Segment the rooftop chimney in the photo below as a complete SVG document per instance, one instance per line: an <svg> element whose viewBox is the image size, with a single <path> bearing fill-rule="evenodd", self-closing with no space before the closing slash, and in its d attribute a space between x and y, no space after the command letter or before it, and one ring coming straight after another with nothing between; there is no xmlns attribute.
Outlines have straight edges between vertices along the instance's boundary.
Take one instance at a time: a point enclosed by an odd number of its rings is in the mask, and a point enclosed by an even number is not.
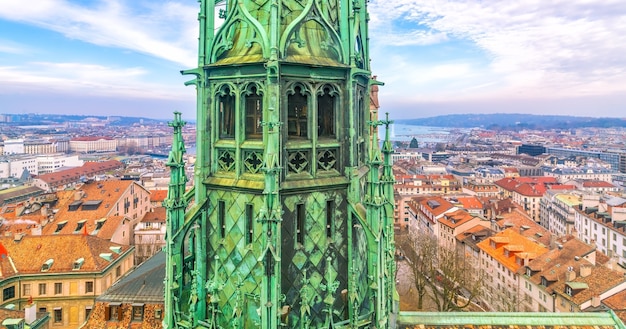
<svg viewBox="0 0 626 329"><path fill-rule="evenodd" d="M569 282L573 281L576 277L576 274L572 267L570 266L565 274L565 280Z"/></svg>
<svg viewBox="0 0 626 329"><path fill-rule="evenodd" d="M580 267L580 276L582 277L586 277L590 275L592 270L592 266L586 265L584 265Z"/></svg>
<svg viewBox="0 0 626 329"><path fill-rule="evenodd" d="M31 324L36 321L37 317L36 315L37 311L37 304L33 303L32 304L24 308L25 314L25 322L30 325Z"/></svg>

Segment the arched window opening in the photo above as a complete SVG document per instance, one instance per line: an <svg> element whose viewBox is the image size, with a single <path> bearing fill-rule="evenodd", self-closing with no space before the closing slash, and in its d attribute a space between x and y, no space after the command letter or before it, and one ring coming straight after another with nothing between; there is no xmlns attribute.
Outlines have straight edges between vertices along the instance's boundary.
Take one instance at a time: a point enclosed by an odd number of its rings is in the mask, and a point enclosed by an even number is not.
<svg viewBox="0 0 626 329"><path fill-rule="evenodd" d="M331 91L329 87L324 88L323 92L318 98L318 111L317 115L318 123L318 137L335 137L335 97L331 95Z"/></svg>
<svg viewBox="0 0 626 329"><path fill-rule="evenodd" d="M294 93L288 96L288 135L291 137L308 138L308 109L307 96L301 88L298 86L294 88Z"/></svg>
<svg viewBox="0 0 626 329"><path fill-rule="evenodd" d="M262 138L262 128L263 112L262 95L259 95L255 86L252 86L246 96L245 101L246 120L245 125L246 138Z"/></svg>
<svg viewBox="0 0 626 329"><path fill-rule="evenodd" d="M231 94L230 90L227 86L220 95L218 103L219 119L219 138L234 138L235 131L235 97Z"/></svg>

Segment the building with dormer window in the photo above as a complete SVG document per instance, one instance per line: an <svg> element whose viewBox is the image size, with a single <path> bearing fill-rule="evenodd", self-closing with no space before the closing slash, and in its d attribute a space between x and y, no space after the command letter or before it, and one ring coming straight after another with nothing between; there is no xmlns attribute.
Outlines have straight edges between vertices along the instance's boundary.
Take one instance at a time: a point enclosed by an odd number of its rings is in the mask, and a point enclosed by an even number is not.
<svg viewBox="0 0 626 329"><path fill-rule="evenodd" d="M37 311L50 313L50 326L56 328L76 328L83 323L91 311L96 297L107 289L133 267L134 247L120 245L94 236L79 234L53 236L28 236L18 235L0 238L0 288L2 292L1 307L12 304L17 309L22 309L30 303L37 303Z"/></svg>

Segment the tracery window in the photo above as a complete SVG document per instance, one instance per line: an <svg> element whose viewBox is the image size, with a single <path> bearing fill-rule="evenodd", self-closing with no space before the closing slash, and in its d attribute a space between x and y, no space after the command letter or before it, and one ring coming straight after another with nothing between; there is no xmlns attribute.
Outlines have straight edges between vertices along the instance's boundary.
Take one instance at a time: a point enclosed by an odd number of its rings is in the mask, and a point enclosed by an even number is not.
<svg viewBox="0 0 626 329"><path fill-rule="evenodd" d="M225 87L219 92L218 102L219 124L219 138L234 138L235 130L235 96L231 93L230 88Z"/></svg>
<svg viewBox="0 0 626 329"><path fill-rule="evenodd" d="M246 138L262 138L263 103L262 96L258 91L256 86L251 86L246 93L245 100L245 115L246 113L245 128Z"/></svg>
<svg viewBox="0 0 626 329"><path fill-rule="evenodd" d="M332 91L329 87L324 87L322 91L317 100L318 102L317 116L318 126L318 133L317 131L319 137L335 137L335 100L336 98Z"/></svg>
<svg viewBox="0 0 626 329"><path fill-rule="evenodd" d="M308 138L308 98L304 90L300 86L296 86L292 94L288 95L288 110L287 117L288 125L287 129L289 137L295 137Z"/></svg>

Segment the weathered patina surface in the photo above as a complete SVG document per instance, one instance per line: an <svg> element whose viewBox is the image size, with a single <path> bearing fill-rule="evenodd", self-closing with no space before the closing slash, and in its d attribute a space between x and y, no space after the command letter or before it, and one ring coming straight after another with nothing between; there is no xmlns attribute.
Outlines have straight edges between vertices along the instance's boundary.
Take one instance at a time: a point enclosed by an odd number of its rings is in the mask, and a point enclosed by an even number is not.
<svg viewBox="0 0 626 329"><path fill-rule="evenodd" d="M378 145L377 127L391 122L378 120L377 81L371 77L369 65L366 0L280 0L204 1L200 2L199 67L182 72L195 78L187 83L197 87L197 154L192 191L184 192L185 183L180 115L174 120L175 142L168 163L173 173L166 203L168 214L165 328L247 328L394 328L395 272L393 234L393 178L390 159L391 146L387 138L381 151Z"/></svg>

